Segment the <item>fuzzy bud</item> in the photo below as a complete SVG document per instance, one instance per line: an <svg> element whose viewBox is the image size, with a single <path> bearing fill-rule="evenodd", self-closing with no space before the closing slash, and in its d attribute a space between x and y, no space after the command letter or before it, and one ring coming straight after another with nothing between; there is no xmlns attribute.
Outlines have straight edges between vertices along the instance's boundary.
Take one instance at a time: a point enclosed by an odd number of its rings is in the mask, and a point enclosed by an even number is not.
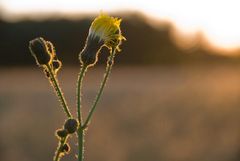
<svg viewBox="0 0 240 161"><path fill-rule="evenodd" d="M68 153L70 152L70 147L66 142L61 148L61 150L60 148L61 152Z"/></svg>
<svg viewBox="0 0 240 161"><path fill-rule="evenodd" d="M50 63L51 63L52 59L52 55L49 51L48 48L47 43L43 38L39 37L39 38L34 39L29 42L29 48L32 55L35 59L37 64L41 66L42 65L46 65Z"/></svg>
<svg viewBox="0 0 240 161"><path fill-rule="evenodd" d="M76 133L76 131L78 127L78 123L76 119L69 119L65 122L64 126L64 130L65 128L69 134L73 134L75 131Z"/></svg>
<svg viewBox="0 0 240 161"><path fill-rule="evenodd" d="M55 73L57 73L60 69L62 66L62 62L59 60L53 60L52 63L53 68Z"/></svg>
<svg viewBox="0 0 240 161"><path fill-rule="evenodd" d="M56 135L60 138L63 138L67 136L68 135L68 131L65 129L59 129L56 131Z"/></svg>

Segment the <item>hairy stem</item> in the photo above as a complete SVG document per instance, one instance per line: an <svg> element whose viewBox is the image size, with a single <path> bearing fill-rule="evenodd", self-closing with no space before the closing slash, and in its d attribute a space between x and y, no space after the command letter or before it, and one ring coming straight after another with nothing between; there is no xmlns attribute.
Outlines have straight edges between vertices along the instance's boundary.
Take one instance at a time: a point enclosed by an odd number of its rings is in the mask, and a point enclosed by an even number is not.
<svg viewBox="0 0 240 161"><path fill-rule="evenodd" d="M78 152L79 150L78 155L78 161L83 161L84 157L84 129L80 127L79 128L77 132L78 136Z"/></svg>
<svg viewBox="0 0 240 161"><path fill-rule="evenodd" d="M81 91L83 78L87 70L87 66L85 65L83 65L79 74L77 84L77 110L78 120L80 125L82 124L82 120L81 105L81 95L82 95Z"/></svg>
<svg viewBox="0 0 240 161"><path fill-rule="evenodd" d="M90 122L91 119L94 112L96 108L96 106L103 92L103 90L105 86L110 73L114 62L114 60L116 49L114 49L110 55L108 59L107 65L103 80L102 80L99 90L97 94L94 102L89 113L85 122L82 127L84 130L87 127Z"/></svg>
<svg viewBox="0 0 240 161"><path fill-rule="evenodd" d="M81 100L81 94L82 84L83 78L87 70L87 66L85 65L83 65L79 74L77 84L77 112L79 124L78 133L77 131L78 135L78 148L79 150L78 155L78 159L79 161L83 161L83 156L84 150L83 152L84 146L83 148L84 144L83 146L84 138L84 132L82 128L81 129L82 125L82 117Z"/></svg>
<svg viewBox="0 0 240 161"><path fill-rule="evenodd" d="M55 154L54 159L52 160L56 161L60 161L61 157L61 153L62 153L61 149L62 147L65 143L67 139L67 137L64 137L64 138L60 140L56 151Z"/></svg>
<svg viewBox="0 0 240 161"><path fill-rule="evenodd" d="M57 80L54 73L53 72L51 67L49 66L51 65L47 65L47 68L50 75L50 80L54 88L56 93L59 98L59 100L62 105L63 109L66 114L68 118L72 118L72 114L71 114L69 109L68 107L62 91L61 90L61 89Z"/></svg>

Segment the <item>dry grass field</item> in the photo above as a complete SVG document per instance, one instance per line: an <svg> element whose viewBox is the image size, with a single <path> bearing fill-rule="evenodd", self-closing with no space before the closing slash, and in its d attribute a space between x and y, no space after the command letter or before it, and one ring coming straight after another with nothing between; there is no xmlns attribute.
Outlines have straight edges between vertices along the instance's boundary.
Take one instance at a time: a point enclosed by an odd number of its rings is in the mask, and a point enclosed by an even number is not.
<svg viewBox="0 0 240 161"><path fill-rule="evenodd" d="M226 65L176 66L141 67L121 67L116 64L93 119L92 123L87 132L86 143L86 161L240 161L240 66ZM65 117L48 82L39 69L35 67L27 68L0 68L0 161L51 161L57 144L57 140L54 135L54 131L62 125ZM83 105L85 116L95 95L104 70L100 67L89 70L84 81ZM71 109L75 111L75 91L78 69L74 67L66 67L59 73L59 80ZM76 153L76 144L72 138L72 150L69 156L64 157L63 161L72 161Z"/></svg>

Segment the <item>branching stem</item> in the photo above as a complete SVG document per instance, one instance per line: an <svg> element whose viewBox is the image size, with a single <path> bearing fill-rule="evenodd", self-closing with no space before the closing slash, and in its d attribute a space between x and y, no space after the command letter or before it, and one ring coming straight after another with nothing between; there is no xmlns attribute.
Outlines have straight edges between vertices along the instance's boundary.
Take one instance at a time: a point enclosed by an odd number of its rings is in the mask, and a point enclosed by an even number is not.
<svg viewBox="0 0 240 161"><path fill-rule="evenodd" d="M96 108L97 103L98 103L101 96L103 92L103 90L105 86L110 73L113 65L116 49L113 49L108 59L107 65L103 80L102 79L101 85L97 94L94 102L88 115L86 120L83 125L81 109L81 93L82 81L85 74L87 70L87 66L85 66L83 65L79 74L77 85L77 105L78 115L78 119L80 126L78 129L78 146L79 150L78 157L78 161L83 161L84 156L84 131L85 129L88 125Z"/></svg>

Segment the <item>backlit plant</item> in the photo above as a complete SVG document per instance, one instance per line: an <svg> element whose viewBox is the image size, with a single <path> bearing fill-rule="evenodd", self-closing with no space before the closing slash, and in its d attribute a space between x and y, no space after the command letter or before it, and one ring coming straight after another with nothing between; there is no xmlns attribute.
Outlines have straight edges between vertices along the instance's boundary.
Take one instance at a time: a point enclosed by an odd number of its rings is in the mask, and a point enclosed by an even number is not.
<svg viewBox="0 0 240 161"><path fill-rule="evenodd" d="M57 77L58 71L61 69L62 65L61 61L58 58L54 47L52 43L40 37L35 39L31 40L29 44L29 48L32 55L35 59L38 66L41 67L44 73L48 79L54 89L63 109L66 114L67 118L62 128L56 130L56 136L58 139L59 143L53 159L54 161L58 161L66 154L70 153L70 146L68 143L69 136L76 133L78 137L78 161L83 161L84 151L83 152L84 144L84 133L89 125L94 112L96 108L98 102L101 96L113 65L115 56L120 50L119 46L125 38L122 35L120 27L121 19L111 17L105 14L100 14L92 23L89 29L88 36L83 49L79 54L79 58L81 66L77 82L77 117L75 118L70 111L65 98L59 84ZM85 121L82 118L82 114L81 89L84 76L88 69L96 64L98 60L99 53L103 47L109 48L109 54L108 59L106 63L106 70L103 77L99 90L88 114Z"/></svg>

